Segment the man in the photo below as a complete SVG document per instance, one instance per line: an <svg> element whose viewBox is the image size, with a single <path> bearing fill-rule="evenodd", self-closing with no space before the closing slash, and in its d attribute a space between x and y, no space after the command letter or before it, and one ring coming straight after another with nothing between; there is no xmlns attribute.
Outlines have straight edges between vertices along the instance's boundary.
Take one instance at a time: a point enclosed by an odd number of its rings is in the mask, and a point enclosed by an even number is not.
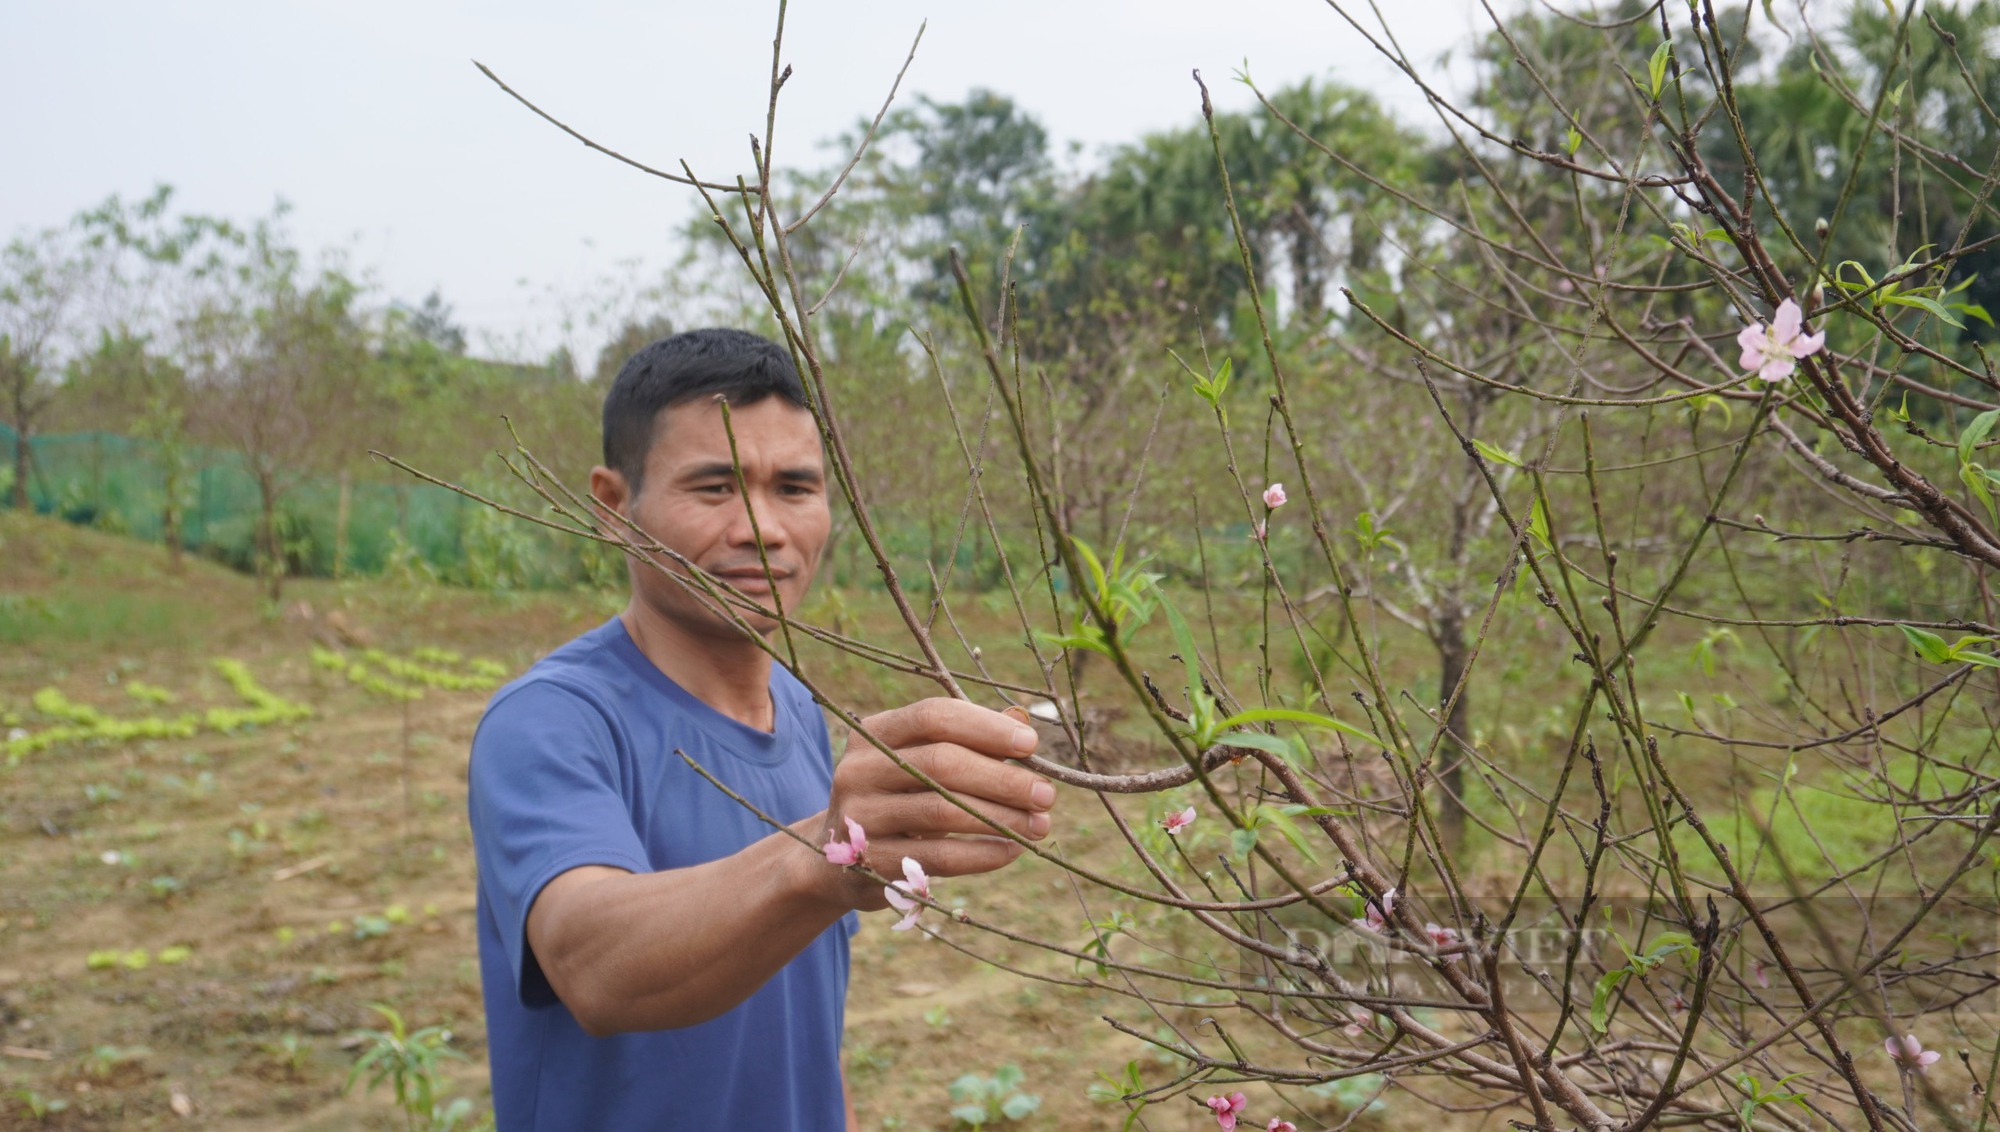
<svg viewBox="0 0 2000 1132"><path fill-rule="evenodd" d="M858 735L834 767L823 717L806 690L723 612L650 566L632 563L630 603L619 616L555 651L494 697L473 740L469 806L479 870L478 922L495 1110L500 1131L709 1128L834 1129L854 1126L838 1062L853 912L885 907L882 884L830 861L817 846L849 841L849 819L866 831L865 865L894 878L907 855L936 877L988 872L1012 861L1022 849L930 791ZM790 358L775 344L736 330L700 330L653 342L624 365L604 403L604 465L591 471L591 494L685 559L764 607L798 610L829 535L828 488L818 434ZM865 729L997 823L1031 840L1047 835L1053 785L1014 761L1035 748L1034 731L1011 717L960 701L930 700L867 718ZM809 843L775 831L689 768L680 751ZM772 633L775 619L738 609L757 634Z"/></svg>

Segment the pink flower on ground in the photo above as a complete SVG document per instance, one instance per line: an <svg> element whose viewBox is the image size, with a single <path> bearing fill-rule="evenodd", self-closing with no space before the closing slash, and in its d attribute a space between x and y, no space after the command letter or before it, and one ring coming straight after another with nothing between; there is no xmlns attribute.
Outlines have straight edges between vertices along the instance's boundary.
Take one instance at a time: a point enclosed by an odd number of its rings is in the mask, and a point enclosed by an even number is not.
<svg viewBox="0 0 2000 1132"><path fill-rule="evenodd" d="M1914 1034L1907 1034L1899 1039L1893 1036L1885 1040L1885 1049L1901 1070L1921 1072L1942 1058L1941 1052L1924 1049Z"/></svg>
<svg viewBox="0 0 2000 1132"><path fill-rule="evenodd" d="M1274 482L1267 487L1262 494L1263 501L1268 508L1275 509L1287 503L1287 497L1282 483Z"/></svg>
<svg viewBox="0 0 2000 1132"><path fill-rule="evenodd" d="M907 930L915 925L925 906L912 896L920 896L926 900L932 899L928 878L920 864L912 858L904 856L902 864L906 880L895 882L884 889L886 898L892 907L903 914L902 919L891 930L902 931Z"/></svg>
<svg viewBox="0 0 2000 1132"><path fill-rule="evenodd" d="M1738 343L1742 350L1739 364L1768 383L1783 380L1795 371L1797 360L1819 352L1824 344L1824 334L1810 335L1803 333L1803 313L1796 302L1788 298L1780 302L1769 329L1761 322L1756 322L1739 332Z"/></svg>
<svg viewBox="0 0 2000 1132"><path fill-rule="evenodd" d="M849 838L847 842L837 842L829 831L828 842L823 851L826 858L832 864L846 866L858 865L863 859L867 846L867 839L863 827L850 817L844 819Z"/></svg>
<svg viewBox="0 0 2000 1132"><path fill-rule="evenodd" d="M1226 1132L1236 1127L1239 1116L1247 1106L1247 1097L1241 1092L1234 1092L1225 1096L1212 1096L1204 1102L1215 1114L1218 1124Z"/></svg>
<svg viewBox="0 0 2000 1132"><path fill-rule="evenodd" d="M1161 827L1170 835L1177 835L1197 818L1196 808L1191 805L1183 810L1169 813L1162 818L1160 822Z"/></svg>
<svg viewBox="0 0 2000 1132"><path fill-rule="evenodd" d="M1387 922L1387 914L1393 912L1395 901L1395 889L1391 888L1383 893L1379 906L1371 901L1367 906L1364 918L1351 921L1354 927L1379 934L1384 930Z"/></svg>
<svg viewBox="0 0 2000 1132"><path fill-rule="evenodd" d="M1297 1132L1296 1124L1273 1116L1266 1126L1265 1132Z"/></svg>

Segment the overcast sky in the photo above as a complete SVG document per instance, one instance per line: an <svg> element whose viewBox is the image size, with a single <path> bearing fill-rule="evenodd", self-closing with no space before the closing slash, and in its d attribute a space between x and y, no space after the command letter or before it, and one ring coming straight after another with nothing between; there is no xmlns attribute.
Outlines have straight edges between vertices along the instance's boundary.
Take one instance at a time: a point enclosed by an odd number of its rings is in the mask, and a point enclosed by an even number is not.
<svg viewBox="0 0 2000 1132"><path fill-rule="evenodd" d="M747 134L762 127L775 4L680 0L326 0L0 1L0 83L6 175L0 178L0 238L55 224L113 193L136 198L161 182L175 186L181 208L242 219L265 214L279 196L293 203L292 233L303 248L344 247L387 297L414 301L437 287L476 336L543 350L558 340L550 294L581 294L624 259L663 268L675 258L674 231L692 207L684 192L585 150L511 101L471 66L477 58L542 107L602 142L661 168L685 158L704 178L727 179L748 168ZM1025 0L982 4L912 0L792 0L784 57L795 69L780 109L778 161L824 165L819 143L876 110L921 23L930 22L904 90L950 101L981 85L1011 96L1041 118L1058 144L1081 143L1086 160L1111 144L1193 120L1199 99L1188 73L1199 66L1225 109L1250 100L1229 78L1244 62L1267 90L1315 74L1372 88L1413 121L1424 112L1404 82L1322 0ZM1422 61L1467 41L1480 25L1476 0L1401 0L1383 5L1403 46Z"/></svg>

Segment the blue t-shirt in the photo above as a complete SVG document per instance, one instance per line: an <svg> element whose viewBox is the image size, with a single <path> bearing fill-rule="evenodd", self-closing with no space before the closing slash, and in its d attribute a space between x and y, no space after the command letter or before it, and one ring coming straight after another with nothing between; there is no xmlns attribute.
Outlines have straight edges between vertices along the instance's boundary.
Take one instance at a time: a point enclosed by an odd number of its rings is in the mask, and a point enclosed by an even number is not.
<svg viewBox="0 0 2000 1132"><path fill-rule="evenodd" d="M563 872L582 865L612 866L639 873L691 866L730 855L774 831L698 775L674 752L678 748L771 816L789 824L826 808L831 785L831 755L824 719L798 680L774 665L770 686L776 726L767 734L721 714L675 684L642 654L616 618L554 651L494 697L477 729L470 762L469 807L478 867L478 930L495 1114L499 1132L713 1128L842 1129L845 1120L839 1060L853 913L829 928L747 1000L715 1019L681 1029L590 1037L555 995L525 940L526 915L544 885Z"/></svg>

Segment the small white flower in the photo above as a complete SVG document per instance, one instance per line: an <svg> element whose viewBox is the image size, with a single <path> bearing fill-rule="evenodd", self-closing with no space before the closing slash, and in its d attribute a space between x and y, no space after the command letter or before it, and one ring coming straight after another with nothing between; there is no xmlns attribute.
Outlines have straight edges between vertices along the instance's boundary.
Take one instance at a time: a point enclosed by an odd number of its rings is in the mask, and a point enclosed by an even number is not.
<svg viewBox="0 0 2000 1132"><path fill-rule="evenodd" d="M28 738L30 734L25 728L15 727L8 730L6 738L9 743L22 741Z"/></svg>
<svg viewBox="0 0 2000 1132"><path fill-rule="evenodd" d="M905 931L914 926L925 906L913 897L920 896L927 900L932 899L928 878L920 863L907 856L902 861L905 880L895 882L884 890L885 898L894 909L903 914L898 923L892 926L892 930Z"/></svg>
<svg viewBox="0 0 2000 1132"><path fill-rule="evenodd" d="M1754 322L1739 333L1738 343L1741 348L1740 365L1767 382L1781 381L1795 372L1797 360L1821 351L1824 343L1824 332L1816 335L1803 334L1803 313L1796 302L1788 298L1780 303L1769 329L1761 322Z"/></svg>

